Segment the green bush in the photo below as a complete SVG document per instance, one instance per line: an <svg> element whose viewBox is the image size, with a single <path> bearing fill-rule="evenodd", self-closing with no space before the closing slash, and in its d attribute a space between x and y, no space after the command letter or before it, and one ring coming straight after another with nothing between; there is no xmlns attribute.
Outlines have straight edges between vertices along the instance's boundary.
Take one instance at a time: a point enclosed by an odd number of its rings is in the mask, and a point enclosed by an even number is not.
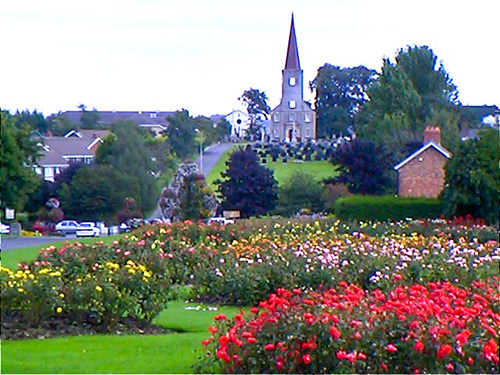
<svg viewBox="0 0 500 375"><path fill-rule="evenodd" d="M354 196L341 198L336 201L334 207L335 214L341 219L348 220L354 219L359 220L378 220L382 221L389 220L400 220L408 218L439 218L443 213L444 203L436 199L428 198L403 198L391 196L362 196L356 195Z"/></svg>

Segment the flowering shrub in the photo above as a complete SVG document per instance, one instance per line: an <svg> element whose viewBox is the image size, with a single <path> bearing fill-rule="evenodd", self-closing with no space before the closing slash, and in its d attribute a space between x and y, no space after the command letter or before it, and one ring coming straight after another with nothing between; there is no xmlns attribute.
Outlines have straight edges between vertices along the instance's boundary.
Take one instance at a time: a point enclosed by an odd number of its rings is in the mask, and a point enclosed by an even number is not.
<svg viewBox="0 0 500 375"><path fill-rule="evenodd" d="M224 315L217 315L215 325L210 327L211 337L203 342L206 347L206 356L199 364L199 370L210 372L235 373L490 373L499 372L498 337L500 326L500 288L498 276L487 283L476 282L468 289L461 288L448 282L436 282L425 285L417 284L410 286L402 284L401 277L396 277L394 281L401 284L386 293L378 289L370 293L353 284L341 283L338 289L330 289L323 292L303 292L297 288L291 292L281 288L252 310L249 318L242 312L229 322Z"/></svg>

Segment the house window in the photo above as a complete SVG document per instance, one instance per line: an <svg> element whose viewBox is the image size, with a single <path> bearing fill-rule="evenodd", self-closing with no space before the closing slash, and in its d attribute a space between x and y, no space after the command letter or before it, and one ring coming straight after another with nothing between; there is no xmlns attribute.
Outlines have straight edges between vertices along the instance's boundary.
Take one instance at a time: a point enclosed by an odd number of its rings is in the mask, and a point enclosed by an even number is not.
<svg viewBox="0 0 500 375"><path fill-rule="evenodd" d="M290 100L289 103L289 108L293 109L296 108L296 101L294 100Z"/></svg>
<svg viewBox="0 0 500 375"><path fill-rule="evenodd" d="M295 113L289 113L289 121L295 121Z"/></svg>
<svg viewBox="0 0 500 375"><path fill-rule="evenodd" d="M156 118L157 117L157 113L150 113L150 118Z"/></svg>
<svg viewBox="0 0 500 375"><path fill-rule="evenodd" d="M304 115L305 122L311 122L311 114L308 112L307 111Z"/></svg>
<svg viewBox="0 0 500 375"><path fill-rule="evenodd" d="M290 86L295 86L296 82L296 81L295 77L291 77L290 76L289 81Z"/></svg>
<svg viewBox="0 0 500 375"><path fill-rule="evenodd" d="M280 114L281 113L278 112L274 113L274 117L272 118L274 118L274 122L279 122L280 120Z"/></svg>

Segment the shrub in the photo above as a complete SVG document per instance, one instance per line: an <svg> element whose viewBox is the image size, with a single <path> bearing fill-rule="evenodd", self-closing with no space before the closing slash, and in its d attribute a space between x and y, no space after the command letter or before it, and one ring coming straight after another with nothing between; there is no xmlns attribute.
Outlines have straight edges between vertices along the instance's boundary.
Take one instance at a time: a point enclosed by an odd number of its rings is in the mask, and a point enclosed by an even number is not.
<svg viewBox="0 0 500 375"><path fill-rule="evenodd" d="M210 327L211 337L202 343L206 346L206 357L199 364L200 371L230 373L474 373L499 373L498 332L500 328L499 303L499 278L484 282L475 282L470 288L464 289L449 283L431 283L427 285L404 285L395 276L396 287L386 293L379 290L369 293L353 284L341 283L339 288L318 292L303 293L300 289L289 290L279 289L257 307L252 308L250 317L246 318L243 312L230 321L223 315L218 315L214 326Z"/></svg>
<svg viewBox="0 0 500 375"><path fill-rule="evenodd" d="M338 199L334 205L334 211L337 217L346 220L354 219L359 220L376 220L380 221L389 220L400 220L408 218L418 219L419 218L439 218L443 213L443 202L436 199L426 198L404 198L389 196L376 197L374 196L359 196L358 195Z"/></svg>

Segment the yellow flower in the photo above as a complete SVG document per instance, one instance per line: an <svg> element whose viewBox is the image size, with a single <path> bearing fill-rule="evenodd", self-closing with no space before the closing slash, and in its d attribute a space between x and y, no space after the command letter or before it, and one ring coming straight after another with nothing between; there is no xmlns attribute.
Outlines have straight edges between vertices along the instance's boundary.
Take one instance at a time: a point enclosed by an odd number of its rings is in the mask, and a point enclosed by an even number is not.
<svg viewBox="0 0 500 375"><path fill-rule="evenodd" d="M18 292L23 293L24 291L24 289L22 288L18 288Z"/></svg>
<svg viewBox="0 0 500 375"><path fill-rule="evenodd" d="M62 307L57 307L56 311L57 313L61 313L63 311Z"/></svg>
<svg viewBox="0 0 500 375"><path fill-rule="evenodd" d="M59 296L60 298L64 298L65 297L64 293L60 293Z"/></svg>
<svg viewBox="0 0 500 375"><path fill-rule="evenodd" d="M101 292L103 291L102 287L98 285L95 287L96 291Z"/></svg>

